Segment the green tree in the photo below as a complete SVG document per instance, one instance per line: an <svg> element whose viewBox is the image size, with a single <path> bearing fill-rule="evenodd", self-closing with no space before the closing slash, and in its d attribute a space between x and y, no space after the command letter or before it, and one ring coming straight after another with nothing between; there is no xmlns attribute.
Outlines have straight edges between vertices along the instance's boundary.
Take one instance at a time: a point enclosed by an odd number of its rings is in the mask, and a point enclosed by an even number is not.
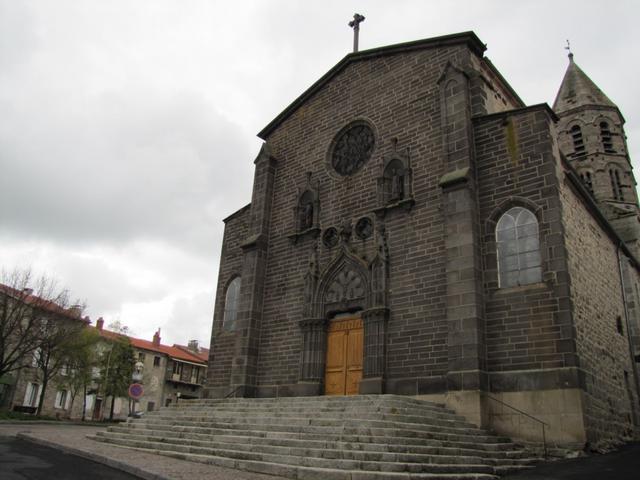
<svg viewBox="0 0 640 480"><path fill-rule="evenodd" d="M91 386L94 376L94 370L98 365L98 355L97 346L100 340L100 334L94 329L90 329L84 328L77 336L69 349L68 362L68 372L62 384L69 392L71 400L69 410L70 414L71 413L75 399L78 393L82 392L83 405L82 412L82 421L85 421L87 388Z"/></svg>
<svg viewBox="0 0 640 480"><path fill-rule="evenodd" d="M100 369L101 373L100 390L105 399L111 396L111 402L109 419L112 420L114 413L114 404L116 397L122 397L127 396L129 384L130 385L135 362L134 351L127 336L120 336L119 338L111 340L102 353Z"/></svg>

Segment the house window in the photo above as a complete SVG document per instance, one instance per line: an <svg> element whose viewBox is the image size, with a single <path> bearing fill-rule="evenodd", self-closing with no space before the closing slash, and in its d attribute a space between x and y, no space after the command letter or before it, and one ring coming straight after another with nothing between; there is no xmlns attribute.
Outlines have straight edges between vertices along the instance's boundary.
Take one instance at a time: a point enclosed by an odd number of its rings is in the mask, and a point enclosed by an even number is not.
<svg viewBox="0 0 640 480"><path fill-rule="evenodd" d="M25 396L23 403L24 406L36 407L39 399L40 385L36 383L29 382L26 389Z"/></svg>
<svg viewBox="0 0 640 480"><path fill-rule="evenodd" d="M496 230L499 282L501 288L530 284L540 282L542 274L538 232L538 223L534 213L522 207L514 207L509 210L499 219Z"/></svg>
<svg viewBox="0 0 640 480"><path fill-rule="evenodd" d="M580 126L574 125L570 131L573 142L574 150L574 154L577 156L581 156L585 154L585 148L582 134Z"/></svg>
<svg viewBox="0 0 640 480"><path fill-rule="evenodd" d="M236 276L228 286L225 298L224 314L223 321L223 328L226 330L233 330L236 324L240 294L241 278Z"/></svg>
<svg viewBox="0 0 640 480"><path fill-rule="evenodd" d="M616 319L616 327L618 334L623 335L624 333L623 325L621 316L617 316Z"/></svg>
<svg viewBox="0 0 640 480"><path fill-rule="evenodd" d="M183 370L183 364L178 362L175 362L174 360L173 367L173 374L176 375L181 375Z"/></svg>
<svg viewBox="0 0 640 480"><path fill-rule="evenodd" d="M161 358L158 356L154 356L154 359L153 366L156 367L160 366Z"/></svg>
<svg viewBox="0 0 640 480"><path fill-rule="evenodd" d="M143 352L139 352L138 355L138 361L143 362L145 361L145 354Z"/></svg>
<svg viewBox="0 0 640 480"><path fill-rule="evenodd" d="M609 170L610 181L612 189L613 199L619 201L624 201L624 195L620 178L620 173L617 168L613 168Z"/></svg>
<svg viewBox="0 0 640 480"><path fill-rule="evenodd" d="M155 402L151 401L150 400L147 404L147 412L151 412L154 411L155 406Z"/></svg>
<svg viewBox="0 0 640 480"><path fill-rule="evenodd" d="M32 363L32 367L38 367L39 364L42 357L42 350L39 346L37 349L33 351Z"/></svg>
<svg viewBox="0 0 640 480"><path fill-rule="evenodd" d="M64 409L66 404L68 394L67 390L58 390L56 394L55 405L54 403L55 408Z"/></svg>
<svg viewBox="0 0 640 480"><path fill-rule="evenodd" d="M603 148L606 153L616 153L613 147L612 136L611 131L607 122L600 122L600 130L601 140Z"/></svg>

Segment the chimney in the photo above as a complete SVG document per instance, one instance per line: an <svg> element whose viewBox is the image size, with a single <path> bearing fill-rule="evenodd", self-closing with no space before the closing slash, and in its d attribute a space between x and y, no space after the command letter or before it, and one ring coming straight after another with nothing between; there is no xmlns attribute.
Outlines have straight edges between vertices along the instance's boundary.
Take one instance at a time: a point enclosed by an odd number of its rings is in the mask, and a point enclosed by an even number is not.
<svg viewBox="0 0 640 480"><path fill-rule="evenodd" d="M69 314L74 316L76 317L80 317L82 313L82 305L76 304L72 305L68 308L68 310Z"/></svg>
<svg viewBox="0 0 640 480"><path fill-rule="evenodd" d="M101 317L97 319L96 324L96 328L99 330L103 330L104 322L104 321L103 317Z"/></svg>
<svg viewBox="0 0 640 480"><path fill-rule="evenodd" d="M154 333L153 340L153 345L155 346L159 346L160 344L161 337L160 336L160 328L158 328L158 330Z"/></svg>
<svg viewBox="0 0 640 480"><path fill-rule="evenodd" d="M27 296L29 296L33 294L33 289L31 288L25 288L27 287L23 288L23 293Z"/></svg>
<svg viewBox="0 0 640 480"><path fill-rule="evenodd" d="M198 348L198 340L190 340L188 343L188 350L198 353L199 349Z"/></svg>

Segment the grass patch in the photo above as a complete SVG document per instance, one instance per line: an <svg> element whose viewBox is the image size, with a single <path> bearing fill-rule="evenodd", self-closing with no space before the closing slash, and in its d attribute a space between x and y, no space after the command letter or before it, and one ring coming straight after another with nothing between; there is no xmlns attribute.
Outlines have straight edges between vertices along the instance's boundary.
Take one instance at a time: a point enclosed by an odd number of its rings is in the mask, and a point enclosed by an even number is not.
<svg viewBox="0 0 640 480"><path fill-rule="evenodd" d="M45 420L50 421L54 421L59 420L54 417L48 416L37 416L20 412L9 411L5 410L0 410L0 420L26 421L40 421Z"/></svg>

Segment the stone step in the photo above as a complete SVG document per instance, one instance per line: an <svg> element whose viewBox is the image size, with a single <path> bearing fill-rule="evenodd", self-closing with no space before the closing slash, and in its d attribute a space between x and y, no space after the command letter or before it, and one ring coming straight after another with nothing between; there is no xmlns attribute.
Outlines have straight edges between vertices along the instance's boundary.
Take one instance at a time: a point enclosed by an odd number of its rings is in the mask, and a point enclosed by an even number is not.
<svg viewBox="0 0 640 480"><path fill-rule="evenodd" d="M463 419L453 411L434 403L423 401L392 395L383 395L381 396L359 396L356 400L351 397L295 397L271 399L229 399L225 400L215 399L182 401L178 404L173 404L165 409L178 412L185 409L193 410L198 408L209 409L235 409L248 410L281 408L285 406L287 410L302 408L308 412L310 408L315 411L324 409L361 408L365 406L371 406L403 408L412 409L422 413L427 412L433 412L439 415L448 415Z"/></svg>
<svg viewBox="0 0 640 480"><path fill-rule="evenodd" d="M412 408L456 415L454 411L436 403L394 395L369 396L365 395L357 398L340 396L298 397L261 398L250 399L248 398L212 399L181 400L178 404L171 404L167 409L179 410L183 408L194 408L198 407L215 408L228 408L232 407L251 408L270 408L274 406L286 406L287 408L299 406L314 408L340 408L352 406L369 406L386 405L398 407Z"/></svg>
<svg viewBox="0 0 640 480"><path fill-rule="evenodd" d="M463 423L444 422L432 419L421 419L417 417L411 417L392 415L360 414L355 420L353 414L315 415L311 417L302 417L292 414L280 412L266 415L251 415L235 416L218 414L208 415L185 415L177 417L169 414L157 415L145 419L154 423L163 422L170 424L176 424L198 426L207 426L219 423L230 423L235 422L245 424L254 424L258 425L275 424L285 422L290 425L344 426L357 421L360 426L377 427L383 427L395 424L402 428L403 426L420 430L426 429L430 431L455 433L486 436L487 432L467 422Z"/></svg>
<svg viewBox="0 0 640 480"><path fill-rule="evenodd" d="M506 438L496 436L476 427L454 412L436 404L405 397L389 395L372 396L257 399L192 400L162 409L95 435L96 440L124 447L154 452L179 458L299 479L381 480L386 479L494 479L497 473L526 468L531 462L516 445Z"/></svg>
<svg viewBox="0 0 640 480"><path fill-rule="evenodd" d="M388 420L406 423L411 423L459 428L476 428L475 425L463 419L440 418L434 415L426 416L422 414L409 414L388 409L384 411L378 410L374 412L366 413L360 412L356 409L335 409L337 410L314 411L312 416L316 417L339 419L356 417L365 420ZM284 412L278 410L270 411L245 411L211 410L186 411L182 412L166 411L151 412L146 418L169 418L177 420L206 420L212 418L226 418L230 417L257 418L270 417L274 418L285 417L301 417L309 414L309 410L299 409L288 409Z"/></svg>
<svg viewBox="0 0 640 480"><path fill-rule="evenodd" d="M469 448L441 445L426 445L422 442L418 444L405 443L398 441L391 443L360 442L356 440L346 441L331 441L324 438L320 440L289 438L276 438L264 436L243 436L231 434L225 435L209 435L186 432L164 431L159 432L152 430L138 429L134 430L123 427L114 426L109 430L117 433L132 434L154 435L158 437L165 437L169 434L176 438L187 440L193 439L197 441L213 442L238 443L245 445L267 445L291 447L297 447L301 445L314 448L384 451L399 453L412 453L425 454L484 456L496 459L518 459L526 457L524 450L513 450L513 444L509 444L511 449L494 450L480 449L477 444L470 444ZM490 446L495 447L496 443Z"/></svg>
<svg viewBox="0 0 640 480"><path fill-rule="evenodd" d="M358 471L341 470L329 468L325 469L245 460L232 459L224 457L181 453L177 452L126 447L135 450L163 455L179 459L215 465L252 472L285 477L300 480L500 480L496 475L477 473L410 473Z"/></svg>
<svg viewBox="0 0 640 480"><path fill-rule="evenodd" d="M499 443L506 443L511 441L507 438L493 436L485 432L426 429L417 428L412 424L400 424L388 423L380 425L368 425L366 421L354 420L340 423L332 422L322 419L305 419L305 422L298 423L293 421L285 423L279 422L247 423L243 421L231 422L212 421L199 423L164 421L157 422L150 419L145 419L139 422L132 423L133 426L142 425L154 428L168 427L170 429L175 427L177 431L186 430L204 433L210 433L214 429L245 431L264 431L284 433L298 433L354 435L407 437L464 442Z"/></svg>
<svg viewBox="0 0 640 480"><path fill-rule="evenodd" d="M206 447L187 445L171 445L171 448L161 442L156 442L132 439L119 439L115 441L109 438L103 438L108 443L115 443L131 447L152 450L168 450L181 453L223 457L241 460L249 460L263 462L325 469L329 468L344 470L364 470L372 472L398 472L421 473L475 473L494 474L495 466L483 464L470 464L458 463L454 464L440 463L422 463L348 459L340 458L327 458L266 453L253 451L246 451L227 449L217 449ZM518 469L517 465L511 468Z"/></svg>
<svg viewBox="0 0 640 480"><path fill-rule="evenodd" d="M360 448L353 449L351 445L339 444L324 444L320 446L301 441L293 445L274 445L270 443L257 444L253 443L227 442L224 438L219 441L211 439L203 440L191 439L175 436L159 435L151 433L137 434L130 432L125 433L111 432L97 432L97 436L103 436L116 441L120 438L125 439L201 447L207 447L214 450L225 450L232 446L232 450L259 452L267 454L273 454L345 459L365 461L416 463L473 464L519 466L526 466L531 462L527 459L509 458L493 458L483 455L441 453L437 452L424 453L401 451L391 452L371 446L384 446L379 444L359 444Z"/></svg>
<svg viewBox="0 0 640 480"><path fill-rule="evenodd" d="M160 436L170 433L180 434L187 438L235 437L264 439L268 441L306 441L339 442L354 444L378 444L403 445L408 448L414 446L425 446L425 440L420 438L395 436L350 435L341 433L333 433L327 432L311 434L307 433L276 432L268 430L209 429L200 429L196 431L192 428L158 425L151 429L141 424L132 424L124 427L118 426L109 427L109 431L124 433L131 431L140 432L152 432ZM428 445L435 447L476 449L492 454L499 452L506 452L514 449L515 445L511 442L495 443L465 442L447 441L430 439Z"/></svg>

